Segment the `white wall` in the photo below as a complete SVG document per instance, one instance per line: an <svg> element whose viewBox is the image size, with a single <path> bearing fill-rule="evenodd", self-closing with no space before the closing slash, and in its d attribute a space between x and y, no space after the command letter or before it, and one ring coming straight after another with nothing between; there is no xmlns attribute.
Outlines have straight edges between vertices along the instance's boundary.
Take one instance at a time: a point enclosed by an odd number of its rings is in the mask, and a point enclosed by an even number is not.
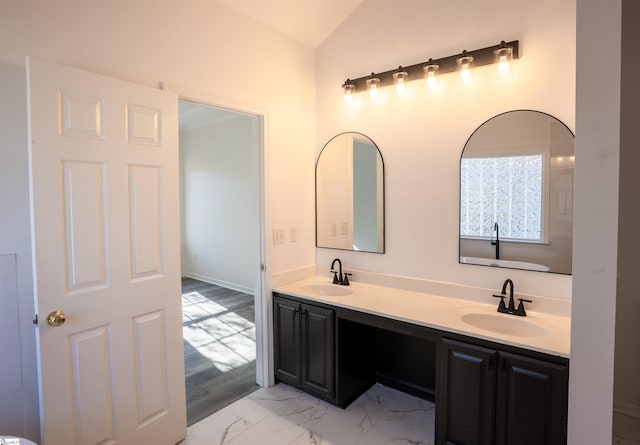
<svg viewBox="0 0 640 445"><path fill-rule="evenodd" d="M35 352L35 330L31 321L34 315L32 269L31 260L30 219L27 165L26 86L24 68L0 62L0 254L15 254L15 277L16 293L1 296L0 299L8 299L3 304L18 307L20 331L12 334L20 337L21 351L19 356L11 356L11 360L18 360L22 378L22 396L17 398L15 392L0 395L0 419L11 419L11 427L3 423L1 434L11 434L34 438L39 436L38 413L38 394ZM0 350L6 350L14 345L15 337L0 336ZM8 359L3 354L3 360Z"/></svg>
<svg viewBox="0 0 640 445"><path fill-rule="evenodd" d="M226 120L208 125L180 130L180 170L182 221L181 253L182 274L234 289L253 294L256 286L259 248L258 240L259 222L259 162L256 133L258 118L240 114L229 114Z"/></svg>
<svg viewBox="0 0 640 445"><path fill-rule="evenodd" d="M618 189L620 150L620 88L621 0L603 2L599 0L580 0L577 4L577 21L576 152L573 287L572 322L568 428L570 444L600 444L611 443L616 287L618 235ZM598 63L592 63L595 53L599 59Z"/></svg>
<svg viewBox="0 0 640 445"><path fill-rule="evenodd" d="M0 368L0 430L5 434L11 434L15 435L24 433L23 411L24 407L20 356L21 352L20 341L20 329L18 305L16 262L16 254L0 254L0 312L2 316L0 320L0 338L4 341L0 342L0 355L3 359Z"/></svg>
<svg viewBox="0 0 640 445"><path fill-rule="evenodd" d="M297 227L297 242L275 246L267 251L268 271L275 273L314 264L314 202L312 169L314 157L314 56L313 51L213 2L160 2L148 0L99 2L4 0L0 16L1 118L0 177L0 205L3 223L0 233L0 252L18 252L18 280L22 329L29 333L24 342L22 363L27 391L27 437L37 439L38 430L34 330L29 324L33 315L30 260L27 179L26 104L24 76L24 57L29 55L153 86L164 80L174 92L203 98L226 106L252 110L265 114L266 182L269 199L266 204L268 234L272 227Z"/></svg>
<svg viewBox="0 0 640 445"><path fill-rule="evenodd" d="M328 269L333 256L341 257L346 268L492 288L496 288L508 277L513 279L519 292L565 298L571 298L571 277L458 264L459 172L460 155L467 139L478 126L494 115L513 109L532 109L549 113L562 121L571 129L575 129L575 0L546 0L539 2L517 2L517 6L498 0L482 2L393 0L367 0L355 11L317 51L316 91L317 103L316 154L334 134L346 131L359 131L370 137L380 147L385 167L386 253L382 255L316 249L317 265ZM516 39L520 41L520 60L515 62L513 78L500 82L492 66L476 70L476 83L470 87L463 87L455 74L443 76L444 90L439 94L430 93L422 82L411 83L408 97L398 97L393 88L384 89L385 99L372 103L365 94L359 93L350 107L343 99L341 85L345 80L425 61L430 57L439 58Z"/></svg>

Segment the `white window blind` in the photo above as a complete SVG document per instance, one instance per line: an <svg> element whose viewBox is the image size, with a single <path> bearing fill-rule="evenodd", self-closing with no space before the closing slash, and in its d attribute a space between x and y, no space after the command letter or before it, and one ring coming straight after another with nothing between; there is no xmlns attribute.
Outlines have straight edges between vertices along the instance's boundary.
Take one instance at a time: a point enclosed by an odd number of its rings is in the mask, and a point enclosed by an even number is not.
<svg viewBox="0 0 640 445"><path fill-rule="evenodd" d="M533 154L529 155L465 158L461 159L461 185L460 228L461 236L487 238L491 237L495 222L498 222L500 238L537 242L543 241L543 154Z"/></svg>

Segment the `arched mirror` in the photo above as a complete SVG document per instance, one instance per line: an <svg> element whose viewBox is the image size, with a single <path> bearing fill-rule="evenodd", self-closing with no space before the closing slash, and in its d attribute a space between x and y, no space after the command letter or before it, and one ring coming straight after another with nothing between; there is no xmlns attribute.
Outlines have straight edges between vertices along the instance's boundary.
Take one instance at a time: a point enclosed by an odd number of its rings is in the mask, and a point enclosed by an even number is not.
<svg viewBox="0 0 640 445"><path fill-rule="evenodd" d="M316 246L320 247L380 253L384 253L384 167L381 154L375 143L365 135L349 131L333 137L323 148L318 158L316 166Z"/></svg>
<svg viewBox="0 0 640 445"><path fill-rule="evenodd" d="M459 249L460 263L568 274L572 272L574 154L574 136L567 126L553 116L541 112L528 110L515 110L498 115L485 122L472 133L463 150L460 165L460 220Z"/></svg>

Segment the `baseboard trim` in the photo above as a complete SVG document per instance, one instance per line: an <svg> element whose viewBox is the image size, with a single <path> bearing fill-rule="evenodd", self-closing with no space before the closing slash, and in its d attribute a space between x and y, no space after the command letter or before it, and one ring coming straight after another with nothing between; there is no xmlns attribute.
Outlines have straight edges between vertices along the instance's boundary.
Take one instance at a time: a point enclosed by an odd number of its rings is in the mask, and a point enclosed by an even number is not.
<svg viewBox="0 0 640 445"><path fill-rule="evenodd" d="M249 294L254 295L254 289L250 287L245 286L217 279L196 273L188 272L183 272L181 276L199 280L207 283L216 285L230 289Z"/></svg>
<svg viewBox="0 0 640 445"><path fill-rule="evenodd" d="M614 412L639 419L640 419L640 406L618 400L614 400L613 409Z"/></svg>

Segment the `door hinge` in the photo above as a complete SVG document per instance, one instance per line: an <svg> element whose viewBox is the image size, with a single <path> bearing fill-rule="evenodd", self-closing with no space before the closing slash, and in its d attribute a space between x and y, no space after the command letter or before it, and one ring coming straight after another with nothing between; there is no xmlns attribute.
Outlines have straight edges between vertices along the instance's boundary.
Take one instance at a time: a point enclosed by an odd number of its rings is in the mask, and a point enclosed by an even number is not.
<svg viewBox="0 0 640 445"><path fill-rule="evenodd" d="M260 271L266 271L266 265L265 263L261 263L260 266Z"/></svg>
<svg viewBox="0 0 640 445"><path fill-rule="evenodd" d="M39 320L38 319L38 314L35 314L35 316L33 320L32 321L35 326L38 327Z"/></svg>

